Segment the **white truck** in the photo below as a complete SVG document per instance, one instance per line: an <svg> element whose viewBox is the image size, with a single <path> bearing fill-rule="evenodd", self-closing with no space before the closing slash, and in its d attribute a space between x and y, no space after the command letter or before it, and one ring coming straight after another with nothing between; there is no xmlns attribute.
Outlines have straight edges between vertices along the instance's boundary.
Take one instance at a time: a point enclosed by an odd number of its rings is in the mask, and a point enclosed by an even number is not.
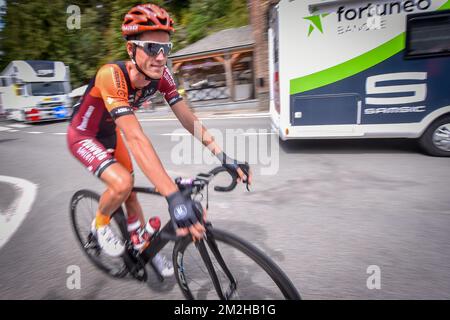
<svg viewBox="0 0 450 320"><path fill-rule="evenodd" d="M342 0L338 1L304 0L282 0L270 11L269 30L270 113L273 127L282 140L297 139L364 138L407 138L418 139L422 147L431 155L450 157L450 0Z"/></svg>
<svg viewBox="0 0 450 320"><path fill-rule="evenodd" d="M55 61L29 60L18 60L10 62L0 75L0 110L6 115L6 119L14 120L24 122L38 122L52 120L66 119L70 117L72 109L71 102L69 95L71 91L69 68L63 62Z"/></svg>

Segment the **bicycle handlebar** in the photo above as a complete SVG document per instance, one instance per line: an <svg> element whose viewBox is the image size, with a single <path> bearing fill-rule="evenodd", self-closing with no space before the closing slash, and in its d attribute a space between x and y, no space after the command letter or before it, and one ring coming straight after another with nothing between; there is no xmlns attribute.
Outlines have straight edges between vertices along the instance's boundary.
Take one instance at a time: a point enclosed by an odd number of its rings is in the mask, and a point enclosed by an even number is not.
<svg viewBox="0 0 450 320"><path fill-rule="evenodd" d="M228 172L232 179L231 183L227 186L215 186L213 190L220 192L229 192L235 189L237 185L237 181L238 175L228 171L225 167L219 166L206 173L202 173L198 174L195 178L180 178L182 177L175 178L175 182L181 191L191 194L198 193L204 189L214 177L220 173L224 172ZM132 191L137 192L158 195L162 195L153 187L133 187ZM248 191L248 184L247 189Z"/></svg>
<svg viewBox="0 0 450 320"><path fill-rule="evenodd" d="M232 178L231 184L225 187L219 186L215 186L214 189L215 191L222 192L228 192L234 190L237 185L237 175L234 175L230 173L230 174ZM211 170L212 171L208 172L214 176L222 172L228 172L228 170L224 167L222 165Z"/></svg>
<svg viewBox="0 0 450 320"><path fill-rule="evenodd" d="M227 172L231 175L232 179L231 183L227 186L215 186L213 190L220 192L227 192L231 191L236 188L237 184L237 178L238 178L237 174L233 174L224 167L220 166L213 169L206 174L202 173L198 174L195 179L190 179L176 178L175 181L178 186L180 190L184 190L189 189L188 192L193 193L197 193L202 190L206 186L207 186L212 179L218 174L223 172Z"/></svg>

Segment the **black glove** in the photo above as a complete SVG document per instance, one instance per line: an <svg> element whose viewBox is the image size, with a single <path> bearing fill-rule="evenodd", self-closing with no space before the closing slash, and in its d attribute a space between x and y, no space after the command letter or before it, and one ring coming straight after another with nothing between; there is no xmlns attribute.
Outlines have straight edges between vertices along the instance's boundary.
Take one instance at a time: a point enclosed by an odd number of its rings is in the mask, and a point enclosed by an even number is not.
<svg viewBox="0 0 450 320"><path fill-rule="evenodd" d="M182 228L191 226L199 221L198 217L194 208L194 204L191 198L184 195L179 191L177 191L167 196L166 199L169 205L169 213L175 228Z"/></svg>
<svg viewBox="0 0 450 320"><path fill-rule="evenodd" d="M237 170L239 167L247 177L247 180L248 180L250 167L249 166L247 162L243 163L244 162L239 162L227 156L224 152L219 152L216 156L222 164L233 177L237 177L239 176ZM244 181L245 182L249 183L247 182L249 181Z"/></svg>

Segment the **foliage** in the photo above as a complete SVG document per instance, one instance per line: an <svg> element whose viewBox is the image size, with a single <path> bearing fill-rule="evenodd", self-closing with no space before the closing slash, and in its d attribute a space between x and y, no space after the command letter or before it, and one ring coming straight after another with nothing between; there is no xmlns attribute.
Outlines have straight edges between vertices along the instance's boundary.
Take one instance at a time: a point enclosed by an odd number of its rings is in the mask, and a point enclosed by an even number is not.
<svg viewBox="0 0 450 320"><path fill-rule="evenodd" d="M62 61L70 66L72 85L76 87L87 82L101 65L110 61L126 59L125 43L121 35L120 27L124 14L134 5L141 2L130 0L51 0L37 0L29 1L17 0L6 2L6 13L2 18L5 27L0 31L0 62L0 71L12 60L55 60ZM175 21L176 31L172 39L175 51L180 49L206 36L219 30L247 25L248 21L247 1L237 0L152 0L153 3L161 5L167 9ZM68 5L78 5L81 10L81 28L70 30L66 23L70 16L67 12Z"/></svg>

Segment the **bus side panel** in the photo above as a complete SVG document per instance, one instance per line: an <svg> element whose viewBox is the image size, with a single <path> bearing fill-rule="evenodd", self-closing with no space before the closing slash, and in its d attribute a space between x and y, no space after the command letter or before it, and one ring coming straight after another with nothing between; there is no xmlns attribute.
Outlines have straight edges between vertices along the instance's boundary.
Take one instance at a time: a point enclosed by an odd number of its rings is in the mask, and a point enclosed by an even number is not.
<svg viewBox="0 0 450 320"><path fill-rule="evenodd" d="M293 126L304 125L321 125L358 124L358 105L360 98L358 94L323 94L313 95L297 95L292 97L290 111L291 123Z"/></svg>
<svg viewBox="0 0 450 320"><path fill-rule="evenodd" d="M440 108L450 105L450 96L448 92L450 80L450 57L439 57L423 59L407 60L403 59L403 51L366 70L355 75L320 88L297 94L291 95L290 116L291 125L316 125L353 123L354 114L342 105L349 102L344 99L335 98L341 95L351 95L360 97L362 107L360 111L361 124L417 123L424 119L430 113ZM338 119L323 118L323 113L313 110L302 105L302 101L306 101L312 96L316 101L322 96L331 109L333 105L343 114L336 115ZM307 124L295 117L295 113L307 108L308 114L304 111L302 116L308 118ZM354 110L357 109L352 101Z"/></svg>

